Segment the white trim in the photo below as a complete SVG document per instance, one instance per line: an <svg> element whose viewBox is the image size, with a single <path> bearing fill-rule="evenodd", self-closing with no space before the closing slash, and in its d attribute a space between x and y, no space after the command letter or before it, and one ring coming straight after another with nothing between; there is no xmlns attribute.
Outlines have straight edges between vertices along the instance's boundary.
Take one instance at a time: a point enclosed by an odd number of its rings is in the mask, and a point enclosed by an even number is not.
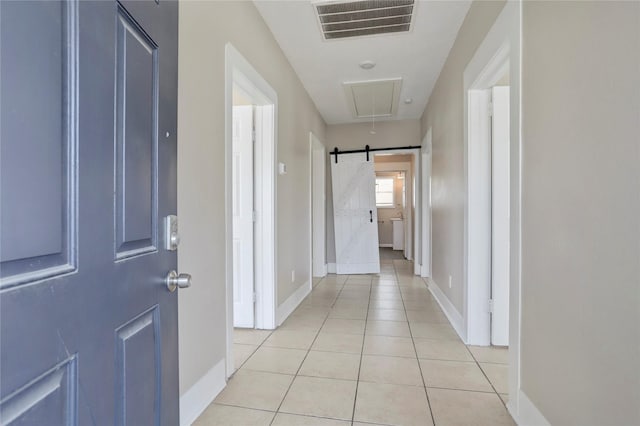
<svg viewBox="0 0 640 426"><path fill-rule="evenodd" d="M550 426L551 424L521 389L518 391L517 404L512 403L511 398L507 404L507 407L510 413L518 425L523 426ZM519 406L519 410L515 408Z"/></svg>
<svg viewBox="0 0 640 426"><path fill-rule="evenodd" d="M308 281L303 284L284 302L277 308L277 325L280 326L288 317L300 304L305 298L312 290L312 281Z"/></svg>
<svg viewBox="0 0 640 426"><path fill-rule="evenodd" d="M179 405L180 407L180 426L190 426L204 411L224 388L226 386L225 373L225 359L221 360L202 377L180 397Z"/></svg>
<svg viewBox="0 0 640 426"><path fill-rule="evenodd" d="M453 304L442 291L434 280L430 278L426 279L428 288L440 306L457 333L464 342L466 339L464 325L464 318L458 311Z"/></svg>
<svg viewBox="0 0 640 426"><path fill-rule="evenodd" d="M431 187L430 183L431 179L432 151L432 127L429 128L423 139L420 160L422 164L421 171L421 196L420 200L421 212L420 228L421 254L421 265L420 274L423 278L431 276L432 244L431 193Z"/></svg>
<svg viewBox="0 0 640 426"><path fill-rule="evenodd" d="M256 138L254 162L255 166L254 193L254 208L257 213L254 248L256 307L255 322L256 328L271 329L275 328L275 321L277 292L275 272L277 239L276 220L276 208L275 161L276 155L278 100L276 92L260 75L253 66L228 42L225 46L225 253L226 323L226 373L229 378L233 373L233 303L232 196L232 127L233 83L238 84L256 103Z"/></svg>
<svg viewBox="0 0 640 426"><path fill-rule="evenodd" d="M379 244L379 247L382 248L392 248L393 246L393 244Z"/></svg>
<svg viewBox="0 0 640 426"><path fill-rule="evenodd" d="M324 277L326 274L326 166L326 149L322 143L313 132L309 132L309 169L310 173L309 186L310 218L309 216L310 231L309 235L310 245L310 277ZM317 203L319 197L321 197L321 203ZM322 159L320 168L319 163L318 159ZM318 220L314 221L314 217L320 218ZM317 258L314 264L314 255ZM321 188L318 188L318 183Z"/></svg>
<svg viewBox="0 0 640 426"><path fill-rule="evenodd" d="M327 263L327 272L330 274L336 274L336 263Z"/></svg>

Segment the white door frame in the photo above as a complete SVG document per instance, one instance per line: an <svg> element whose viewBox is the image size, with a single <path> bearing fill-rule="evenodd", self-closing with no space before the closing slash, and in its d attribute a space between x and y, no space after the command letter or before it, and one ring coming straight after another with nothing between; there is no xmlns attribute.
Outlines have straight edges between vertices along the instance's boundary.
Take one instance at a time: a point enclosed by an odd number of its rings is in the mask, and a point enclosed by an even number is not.
<svg viewBox="0 0 640 426"><path fill-rule="evenodd" d="M313 277L324 277L327 273L326 250L326 149L322 143L313 132L309 132L309 169L310 173L309 186L310 218L309 216L310 242L310 277L309 282L313 284Z"/></svg>
<svg viewBox="0 0 640 426"><path fill-rule="evenodd" d="M431 182L432 144L432 129L430 126L422 142L421 157L422 161L421 166L421 177L420 181L421 187L421 201L420 203L422 211L421 218L421 250L420 275L423 277L431 277L431 267L432 255L431 251L432 243L431 193Z"/></svg>
<svg viewBox="0 0 640 426"><path fill-rule="evenodd" d="M276 325L276 311L277 289L275 283L276 247L276 230L275 225L276 209L275 162L276 154L278 97L275 91L231 44L227 43L225 47L225 233L226 271L225 275L226 291L226 374L228 378L234 373L233 356L233 285L232 214L232 132L233 84L235 83L256 102L256 138L254 156L254 198L254 207L256 214L254 241L255 285L256 299L255 310L255 327L262 329L274 329Z"/></svg>
<svg viewBox="0 0 640 426"><path fill-rule="evenodd" d="M509 1L505 6L464 71L464 146L465 178L467 193L464 218L464 327L462 338L468 344L488 345L490 341L490 322L487 303L491 285L490 266L491 258L482 254L490 252L491 242L490 221L490 195L487 190L490 186L490 141L487 130L481 126L488 114L488 107L482 98L486 93L481 90L495 84L508 66L510 77L510 267L509 400L507 407L518 423L535 424L527 420L531 414L531 404L520 388L520 372L521 236L521 99L521 37L522 1Z"/></svg>
<svg viewBox="0 0 640 426"><path fill-rule="evenodd" d="M397 150L392 149L388 150L376 151L375 154L413 155L413 174L409 180L407 177L411 172L410 168L402 167L397 166L400 163L378 163L385 166L380 171L384 171L385 167L389 170L401 171L405 171L405 185L411 185L412 198L406 197L407 207L407 216L403 219L408 223L405 234L409 249L407 255L407 259L414 261L414 274L419 276L421 268L421 238L420 239L421 231L420 218L422 218L421 185L420 149L414 148L415 149ZM410 206L411 202L415 202L415 227L412 234L410 231L410 227L413 217Z"/></svg>

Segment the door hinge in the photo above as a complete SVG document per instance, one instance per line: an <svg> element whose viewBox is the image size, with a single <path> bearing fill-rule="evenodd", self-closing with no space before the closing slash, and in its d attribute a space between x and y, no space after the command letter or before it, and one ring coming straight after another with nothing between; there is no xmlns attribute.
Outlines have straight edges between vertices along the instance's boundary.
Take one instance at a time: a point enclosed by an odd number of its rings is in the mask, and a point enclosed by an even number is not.
<svg viewBox="0 0 640 426"><path fill-rule="evenodd" d="M256 130L254 129L252 129L252 142L255 143L256 143Z"/></svg>
<svg viewBox="0 0 640 426"><path fill-rule="evenodd" d="M493 102L490 102L488 105L488 113L489 117L492 117L493 115L493 109L494 107Z"/></svg>
<svg viewBox="0 0 640 426"><path fill-rule="evenodd" d="M493 313L494 311L494 301L491 299L489 299L488 302L488 311L489 313Z"/></svg>
<svg viewBox="0 0 640 426"><path fill-rule="evenodd" d="M254 223L257 222L257 213L258 212L254 211L252 213L252 220Z"/></svg>
<svg viewBox="0 0 640 426"><path fill-rule="evenodd" d="M256 292L253 292L253 303L256 303L257 299L257 295Z"/></svg>

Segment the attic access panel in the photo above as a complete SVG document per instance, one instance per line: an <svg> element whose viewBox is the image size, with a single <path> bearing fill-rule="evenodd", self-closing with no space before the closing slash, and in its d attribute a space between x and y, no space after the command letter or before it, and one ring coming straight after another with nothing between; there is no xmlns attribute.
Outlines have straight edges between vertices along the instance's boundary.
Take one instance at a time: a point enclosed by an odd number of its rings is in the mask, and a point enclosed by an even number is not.
<svg viewBox="0 0 640 426"><path fill-rule="evenodd" d="M401 32L406 32L410 31L415 5L415 0L356 0L358 1L319 3L315 4L315 10L325 40Z"/></svg>
<svg viewBox="0 0 640 426"><path fill-rule="evenodd" d="M348 82L343 84L348 103L354 118L390 117L396 114L402 81L401 77L392 79L355 82Z"/></svg>

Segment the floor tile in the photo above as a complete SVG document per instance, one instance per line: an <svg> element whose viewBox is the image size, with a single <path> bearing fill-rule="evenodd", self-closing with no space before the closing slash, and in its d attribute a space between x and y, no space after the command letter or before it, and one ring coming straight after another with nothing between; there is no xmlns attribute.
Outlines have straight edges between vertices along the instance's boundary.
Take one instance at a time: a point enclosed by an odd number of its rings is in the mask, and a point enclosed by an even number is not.
<svg viewBox="0 0 640 426"><path fill-rule="evenodd" d="M275 331L267 338L262 346L298 349L309 349L313 342L317 334L316 332L308 331L292 330L280 329Z"/></svg>
<svg viewBox="0 0 640 426"><path fill-rule="evenodd" d="M275 412L264 411L238 407L215 404L211 404L198 418L193 424L193 426L268 426L274 417Z"/></svg>
<svg viewBox="0 0 640 426"><path fill-rule="evenodd" d="M236 370L241 367L244 362L255 352L258 347L257 345L235 344L233 344L233 349L234 367Z"/></svg>
<svg viewBox="0 0 640 426"><path fill-rule="evenodd" d="M460 341L459 337L451 325L447 324L412 322L414 323L410 323L411 333L414 338L422 338L446 340L455 340Z"/></svg>
<svg viewBox="0 0 640 426"><path fill-rule="evenodd" d="M275 411L282 401L294 377L294 376L272 373L240 369L228 383L226 387L218 396L215 401L216 403L251 408Z"/></svg>
<svg viewBox="0 0 640 426"><path fill-rule="evenodd" d="M307 356L299 372L299 375L350 380L357 380L360 363L360 355L346 353L315 351L310 351Z"/></svg>
<svg viewBox="0 0 640 426"><path fill-rule="evenodd" d="M321 331L318 335L311 349L320 351L339 352L360 354L362 352L363 338L361 335L337 333L328 333Z"/></svg>
<svg viewBox="0 0 640 426"><path fill-rule="evenodd" d="M371 300L387 300L398 301L402 301L402 297L400 294L390 293L372 293L371 296Z"/></svg>
<svg viewBox="0 0 640 426"><path fill-rule="evenodd" d="M339 420L317 417L305 416L282 413L278 413L273 420L272 426L349 426L352 424L348 421Z"/></svg>
<svg viewBox="0 0 640 426"><path fill-rule="evenodd" d="M396 425L417 426L433 425L425 390L423 387L359 382L354 421Z"/></svg>
<svg viewBox="0 0 640 426"><path fill-rule="evenodd" d="M249 358L243 366L243 369L262 371L285 374L296 374L307 353L305 350L280 348L262 346Z"/></svg>
<svg viewBox="0 0 640 426"><path fill-rule="evenodd" d="M495 389L499 393L508 393L509 389L508 382L508 365L504 364L480 363L482 369Z"/></svg>
<svg viewBox="0 0 640 426"><path fill-rule="evenodd" d="M335 419L351 420L356 390L356 381L351 381L322 378L297 376L295 379L281 406L280 411L285 413L327 417Z"/></svg>
<svg viewBox="0 0 640 426"><path fill-rule="evenodd" d="M417 359L371 355L363 355L360 370L360 381L379 383L408 385L417 386L424 386L420 372L419 365Z"/></svg>
<svg viewBox="0 0 640 426"><path fill-rule="evenodd" d="M372 309L390 309L403 310L404 306L403 302L398 300L385 300L373 299L368 306Z"/></svg>
<svg viewBox="0 0 640 426"><path fill-rule="evenodd" d="M404 310L380 309L370 309L369 312L368 319L376 320L389 321L399 321L406 322L407 318Z"/></svg>
<svg viewBox="0 0 640 426"><path fill-rule="evenodd" d="M447 323L448 325L448 320L445 315L441 312L431 308L416 311L414 310L407 310L406 315L410 323L411 322L416 322L439 323Z"/></svg>
<svg viewBox="0 0 640 426"><path fill-rule="evenodd" d="M409 338L400 337L380 336L367 335L365 338L363 353L371 355L382 355L415 358L416 354L414 348L412 340Z"/></svg>
<svg viewBox="0 0 640 426"><path fill-rule="evenodd" d="M483 362L490 363L508 364L508 347L484 346L467 346L473 355L476 360L481 363Z"/></svg>
<svg viewBox="0 0 640 426"><path fill-rule="evenodd" d="M254 329L234 328L233 333L233 343L259 345L271 334L272 330L258 330Z"/></svg>
<svg viewBox="0 0 640 426"><path fill-rule="evenodd" d="M295 330L317 332L322 326L325 320L325 317L308 316L295 313L290 316L279 328L279 330Z"/></svg>
<svg viewBox="0 0 640 426"><path fill-rule="evenodd" d="M474 361L466 346L461 341L429 339L422 339L414 338L418 358L425 359L456 360L454 361Z"/></svg>
<svg viewBox="0 0 640 426"><path fill-rule="evenodd" d="M365 332L366 335L391 336L394 337L411 337L408 322L388 321L368 320Z"/></svg>
<svg viewBox="0 0 640 426"><path fill-rule="evenodd" d="M483 373L475 362L446 361L440 360L420 360L422 372L426 386L431 387L455 389L475 391L493 392L493 389Z"/></svg>
<svg viewBox="0 0 640 426"><path fill-rule="evenodd" d="M479 426L509 426L516 425L497 394L493 393L474 392L454 390L428 388L428 393L435 422L439 426L466 426L470 425Z"/></svg>
<svg viewBox="0 0 640 426"><path fill-rule="evenodd" d="M365 320L334 319L327 319L322 327L322 331L328 333L356 334L360 335L364 334L365 324Z"/></svg>
<svg viewBox="0 0 640 426"><path fill-rule="evenodd" d="M333 319L344 319L365 320L367 317L367 307L361 307L357 308L351 307L344 308L334 308L329 314L328 318Z"/></svg>

